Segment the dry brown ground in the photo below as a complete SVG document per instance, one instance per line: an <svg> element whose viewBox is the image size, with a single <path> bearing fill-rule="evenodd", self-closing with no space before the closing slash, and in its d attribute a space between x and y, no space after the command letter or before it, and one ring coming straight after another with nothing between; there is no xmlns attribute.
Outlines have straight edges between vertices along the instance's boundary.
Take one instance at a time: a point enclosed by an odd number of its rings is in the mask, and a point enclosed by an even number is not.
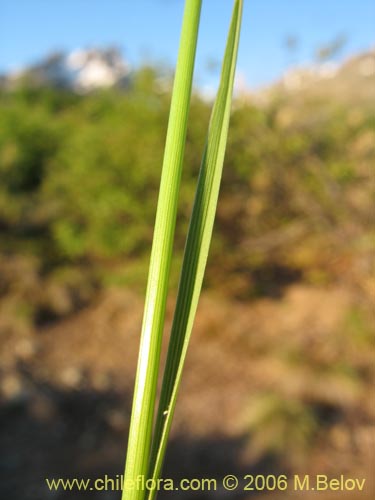
<svg viewBox="0 0 375 500"><path fill-rule="evenodd" d="M183 380L168 457L164 473L166 477L220 477L229 473L243 474L257 472L271 473L352 474L369 477L370 456L374 445L371 418L374 412L372 397L368 392L369 386L327 368L349 360L351 368L368 380L373 380L372 352L363 349L359 343L349 341L342 327L356 299L351 292L341 287L313 287L299 284L289 287L279 300L264 298L247 303L233 302L209 292L202 296ZM50 494L44 484L44 476L69 477L122 473L143 302L141 298L132 291L113 289L101 295L93 304L68 318L23 334L4 334L1 348L1 421L0 445L3 450L1 462L4 475L0 496L7 499L40 500L51 498L80 498L82 493ZM288 401L303 401L321 413L321 426L306 452L286 448L278 457L263 453L260 444L270 429L260 427L257 434L252 434L248 425L255 397L272 391ZM223 496L223 490L214 494L202 493L180 498L246 498L240 495ZM96 495L91 491L89 498L118 498L117 494ZM289 492L291 498L316 498L308 494L293 495ZM168 331L173 305L171 301L168 306ZM329 500L338 498L321 493L318 498ZM369 488L359 498L370 498ZM285 427L284 432L293 432L293 428Z"/></svg>

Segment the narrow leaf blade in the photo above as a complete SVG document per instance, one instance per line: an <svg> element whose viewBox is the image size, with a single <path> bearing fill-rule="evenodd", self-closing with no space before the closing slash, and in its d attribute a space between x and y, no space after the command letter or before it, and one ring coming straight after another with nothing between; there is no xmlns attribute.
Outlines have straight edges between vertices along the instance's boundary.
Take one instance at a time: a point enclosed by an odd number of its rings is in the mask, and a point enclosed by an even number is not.
<svg viewBox="0 0 375 500"><path fill-rule="evenodd" d="M123 500L143 500L146 492L125 486L138 477L147 475L153 423L157 380L158 379L160 352L164 321L177 209L189 109L201 6L201 0L186 0L170 113L162 172L150 263L136 379L134 393L126 462Z"/></svg>
<svg viewBox="0 0 375 500"><path fill-rule="evenodd" d="M221 82L211 118L205 150L203 156L185 249L179 287L161 393L153 440L150 468L150 477L157 479L160 475L173 416L184 363L200 294L212 233L222 172L229 122L234 79L242 15L243 0L235 0L233 12L222 69ZM156 491L149 491L148 500L155 498Z"/></svg>

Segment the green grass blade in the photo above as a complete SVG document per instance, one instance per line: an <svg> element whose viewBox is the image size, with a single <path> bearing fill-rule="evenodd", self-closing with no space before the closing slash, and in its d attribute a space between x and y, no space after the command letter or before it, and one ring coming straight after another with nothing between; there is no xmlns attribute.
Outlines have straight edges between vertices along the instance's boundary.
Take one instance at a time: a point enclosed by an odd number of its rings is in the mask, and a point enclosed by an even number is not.
<svg viewBox="0 0 375 500"><path fill-rule="evenodd" d="M189 229L186 243L175 312L173 322L157 417L154 434L150 465L150 477L159 478L176 402L177 394L202 284L212 233L219 191L228 130L236 62L238 49L243 4L242 0L235 0L234 7L223 65L220 85L211 118L206 145L202 161ZM151 500L155 497L156 491L150 491L147 499Z"/></svg>
<svg viewBox="0 0 375 500"><path fill-rule="evenodd" d="M125 486L140 475L147 476L151 442L156 390L159 367L160 351L164 320L177 208L189 109L201 7L201 0L186 0L171 105L162 172L147 287L137 370L129 435L125 472ZM145 492L124 488L122 500L143 500Z"/></svg>

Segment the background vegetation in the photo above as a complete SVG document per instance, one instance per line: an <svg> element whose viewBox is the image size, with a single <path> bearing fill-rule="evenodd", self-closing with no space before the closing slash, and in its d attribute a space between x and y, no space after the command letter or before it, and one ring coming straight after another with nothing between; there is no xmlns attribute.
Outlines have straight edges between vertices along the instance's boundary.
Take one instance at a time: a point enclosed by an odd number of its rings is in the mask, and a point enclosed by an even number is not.
<svg viewBox="0 0 375 500"><path fill-rule="evenodd" d="M236 468L265 465L266 470L295 470L302 465L318 472L355 470L365 474L374 415L369 393L374 377L372 359L374 243L374 179L370 169L375 159L373 92L368 82L344 73L341 79L290 91L279 85L255 97L237 95L232 117L219 206L202 301L180 411L175 430L176 447L171 456L186 456L187 471L173 471L184 476L195 469L178 439L188 429L192 455L203 435L208 456L214 456L212 439L242 439L232 463ZM67 422L63 398L94 393L101 405L92 434L125 436L128 417L121 403L114 404L108 394L132 387L133 362L130 357L136 346L152 233L170 97L170 80L155 67L143 67L134 73L130 87L79 95L64 90L36 86L26 81L14 88L0 90L0 331L2 359L1 412L17 411L13 424L52 430L52 422ZM175 287L208 117L211 105L195 93L191 112L176 240L177 255L172 280ZM122 472L122 445L110 465ZM74 422L92 422L81 407ZM18 461L8 464L14 476L23 463ZM96 444L81 445L92 458ZM218 473L229 466L222 461L213 468ZM98 456L91 472L105 466ZM73 433L68 424L58 439ZM8 486L7 498L19 498ZM15 448L16 458L22 454L22 444ZM115 357L118 349L125 357Z"/></svg>

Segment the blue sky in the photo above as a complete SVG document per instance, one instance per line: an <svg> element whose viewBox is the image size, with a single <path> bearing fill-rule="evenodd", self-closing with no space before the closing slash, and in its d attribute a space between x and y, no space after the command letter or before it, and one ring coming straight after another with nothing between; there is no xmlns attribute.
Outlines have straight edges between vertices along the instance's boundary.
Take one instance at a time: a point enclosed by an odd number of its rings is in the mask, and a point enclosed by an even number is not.
<svg viewBox="0 0 375 500"><path fill-rule="evenodd" d="M176 57L184 0L0 0L0 73L30 63L55 50L70 50L80 47L118 45L123 51L125 56L134 67L142 61L158 61L173 66ZM242 36L238 63L238 67L247 84L253 87L265 84L277 78L292 60L302 63L311 61L316 48L342 34L346 35L348 41L339 57L344 57L375 45L375 2L371 0L245 0ZM196 70L196 82L201 85L209 85L215 82L217 76L214 71L208 69L208 61L219 61L223 52L232 4L232 0L203 0L203 4ZM289 34L298 38L298 48L293 57L287 52L284 41Z"/></svg>

